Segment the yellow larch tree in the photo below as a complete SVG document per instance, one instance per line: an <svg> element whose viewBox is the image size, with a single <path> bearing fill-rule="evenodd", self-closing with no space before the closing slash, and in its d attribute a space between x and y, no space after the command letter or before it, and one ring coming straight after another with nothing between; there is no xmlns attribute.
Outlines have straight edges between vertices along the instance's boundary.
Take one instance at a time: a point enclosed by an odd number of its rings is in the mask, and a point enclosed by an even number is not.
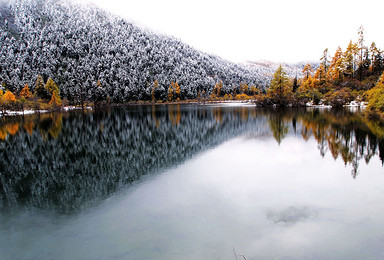
<svg viewBox="0 0 384 260"><path fill-rule="evenodd" d="M305 79L308 79L309 76L312 76L313 72L313 66L312 68L311 64L307 63L302 71L303 75L304 73Z"/></svg>
<svg viewBox="0 0 384 260"><path fill-rule="evenodd" d="M30 99L32 97L32 93L30 92L28 84L25 84L24 88L20 91L20 97L27 99Z"/></svg>
<svg viewBox="0 0 384 260"><path fill-rule="evenodd" d="M61 106L62 104L61 98L60 98L59 94L55 91L54 91L51 97L51 99L49 103L51 105L52 105L57 108Z"/></svg>
<svg viewBox="0 0 384 260"><path fill-rule="evenodd" d="M328 76L331 81L338 81L342 80L343 76L342 70L343 58L343 53L341 47L339 46L336 51L334 57L332 58L330 66L328 72Z"/></svg>

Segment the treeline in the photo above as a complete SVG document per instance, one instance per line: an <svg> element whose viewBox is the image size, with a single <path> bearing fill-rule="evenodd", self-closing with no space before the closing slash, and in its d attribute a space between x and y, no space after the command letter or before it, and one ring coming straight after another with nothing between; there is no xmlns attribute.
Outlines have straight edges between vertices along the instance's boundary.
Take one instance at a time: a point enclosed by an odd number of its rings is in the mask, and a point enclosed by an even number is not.
<svg viewBox="0 0 384 260"><path fill-rule="evenodd" d="M341 107L355 100L357 104L368 103L366 111L367 115L384 119L384 60L383 51L378 48L373 41L369 47L365 45L364 34L364 30L361 26L358 32L359 37L357 42L350 42L344 52L339 46L333 57L329 56L328 49L325 49L318 65L315 69L311 64L307 64L302 71L303 78L289 77L283 67L281 66L276 70L269 86L265 90L242 83L237 87L233 87L232 94L222 93L223 83L217 83L211 93L210 98L222 100L233 99L252 99L258 106L296 106L317 105L329 105L333 107Z"/></svg>
<svg viewBox="0 0 384 260"><path fill-rule="evenodd" d="M384 74L383 76L384 64L383 51L378 48L374 42L369 47L365 45L364 34L364 30L361 26L358 32L359 37L357 42L350 42L345 51L338 47L333 57L329 58L328 49L325 50L321 58L319 67L315 70L309 63L304 67L302 78L289 78L281 66L276 71L269 87L266 92L256 97L256 102L261 105L296 106L304 106L309 103L316 105L322 104L334 107L340 107L352 101L360 102L365 101L369 103L368 107L368 111L372 113L378 110L384 111L382 103L384 96L381 90L384 82Z"/></svg>
<svg viewBox="0 0 384 260"><path fill-rule="evenodd" d="M34 88L34 93L31 92L28 83L21 89L19 93L15 94L9 90L4 91L0 88L0 111L4 114L6 110L20 110L24 111L25 109L42 110L52 110L59 109L63 103L60 96L60 92L59 88L54 81L50 77L45 84L40 74L37 78L35 87Z"/></svg>

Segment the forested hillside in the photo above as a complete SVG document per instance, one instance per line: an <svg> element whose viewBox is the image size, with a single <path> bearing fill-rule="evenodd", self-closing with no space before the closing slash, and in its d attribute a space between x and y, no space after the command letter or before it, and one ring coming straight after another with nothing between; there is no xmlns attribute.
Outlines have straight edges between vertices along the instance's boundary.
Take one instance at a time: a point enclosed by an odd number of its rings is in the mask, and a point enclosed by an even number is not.
<svg viewBox="0 0 384 260"><path fill-rule="evenodd" d="M222 93L231 93L234 87L243 83L263 89L268 85L274 68L257 65L244 66L230 62L209 54L198 51L177 39L168 36L160 35L144 30L118 17L92 6L75 4L65 0L12 0L1 5L0 30L0 79L3 89L18 94L27 82L33 93L38 75L42 76L44 83L51 77L59 87L61 97L75 103L81 101L109 100L113 102L124 102L134 100L150 100L153 94L157 100L167 100L167 92L171 82L177 82L180 87L179 99L195 98L201 93L209 95L217 82L223 81ZM155 80L159 84L152 94Z"/></svg>

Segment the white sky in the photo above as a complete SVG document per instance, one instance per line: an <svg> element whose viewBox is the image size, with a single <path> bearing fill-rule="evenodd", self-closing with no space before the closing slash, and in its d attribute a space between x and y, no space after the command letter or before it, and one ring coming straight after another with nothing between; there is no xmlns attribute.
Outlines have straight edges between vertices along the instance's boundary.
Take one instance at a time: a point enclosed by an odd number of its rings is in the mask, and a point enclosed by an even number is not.
<svg viewBox="0 0 384 260"><path fill-rule="evenodd" d="M338 45L345 49L350 40L357 41L357 31L361 24L365 30L366 45L370 45L374 40L379 48L384 48L384 20L382 14L384 4L379 0L367 0L363 1L351 0L324 0L320 1L300 0L235 0L196 0L192 1L170 0L90 0L100 7L154 31L177 37L186 43L200 50L217 55L229 60L237 62L250 60L254 61L265 60L280 62L318 61L326 47L329 51L332 57Z"/></svg>

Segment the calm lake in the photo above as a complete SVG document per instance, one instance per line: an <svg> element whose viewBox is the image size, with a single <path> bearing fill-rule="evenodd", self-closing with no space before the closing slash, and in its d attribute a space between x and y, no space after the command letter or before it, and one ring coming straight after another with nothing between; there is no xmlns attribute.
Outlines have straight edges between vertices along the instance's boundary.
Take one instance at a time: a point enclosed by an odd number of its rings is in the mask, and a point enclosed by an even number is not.
<svg viewBox="0 0 384 260"><path fill-rule="evenodd" d="M226 104L201 106L189 105L116 107L98 111L76 111L4 118L0 120L0 259L207 259L362 259L384 259L384 132L382 127L363 118L360 111L303 109L297 110L267 110L245 105Z"/></svg>

